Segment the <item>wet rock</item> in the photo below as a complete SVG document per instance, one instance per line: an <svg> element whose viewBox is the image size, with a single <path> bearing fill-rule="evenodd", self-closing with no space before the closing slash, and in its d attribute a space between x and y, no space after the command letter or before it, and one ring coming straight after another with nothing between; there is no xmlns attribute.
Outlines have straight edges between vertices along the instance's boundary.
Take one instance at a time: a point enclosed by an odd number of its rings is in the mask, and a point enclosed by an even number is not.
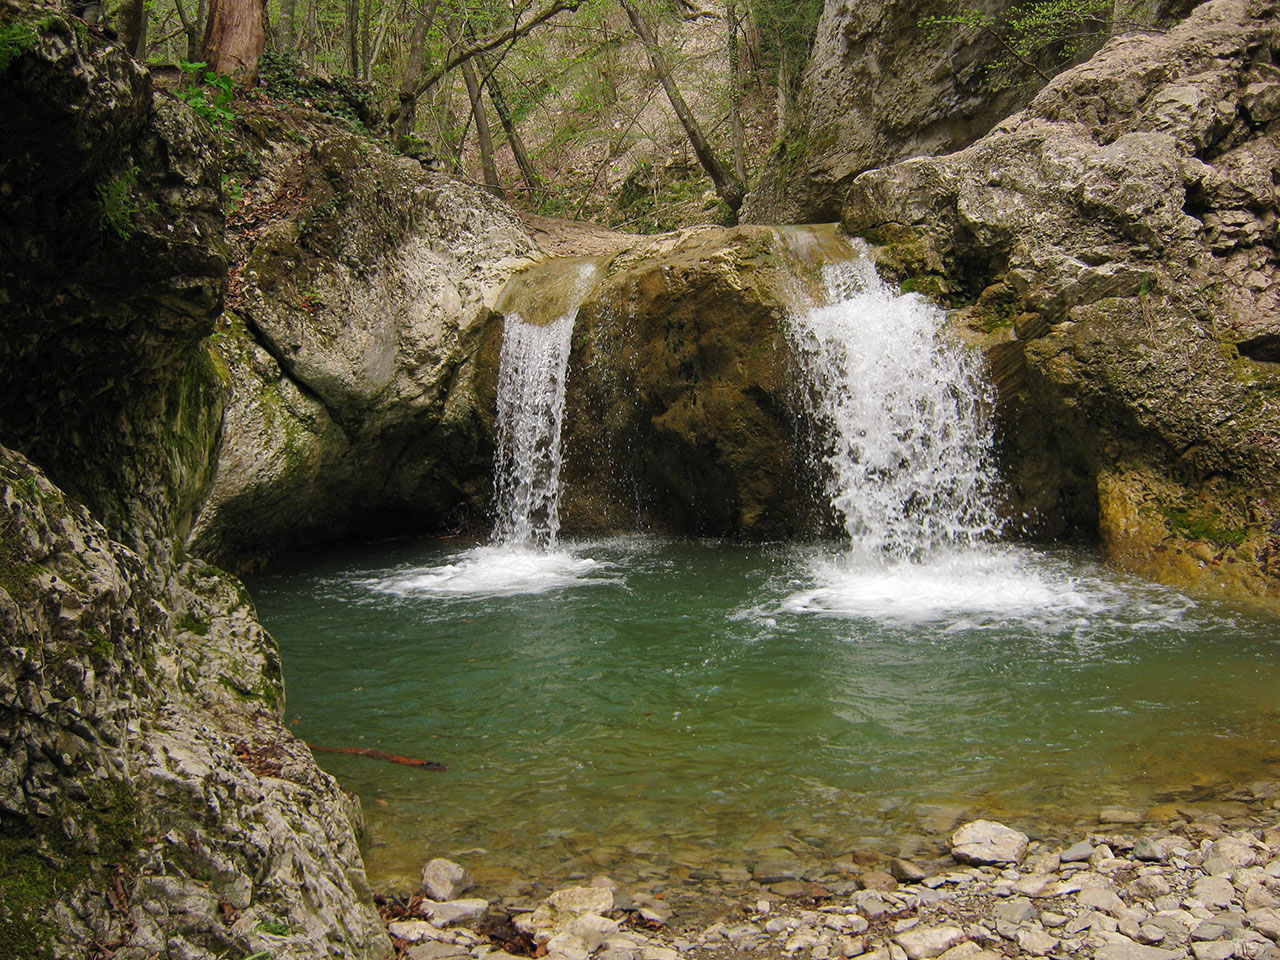
<svg viewBox="0 0 1280 960"><path fill-rule="evenodd" d="M869 870L863 872L859 878L862 888L870 891L891 892L898 888L898 880L890 873L877 870Z"/></svg>
<svg viewBox="0 0 1280 960"><path fill-rule="evenodd" d="M431 899L438 901L453 901L472 886L474 881L470 873L455 862L440 857L430 861L423 867L422 874L423 889Z"/></svg>
<svg viewBox="0 0 1280 960"><path fill-rule="evenodd" d="M1104 808L1099 813L1099 821L1104 824L1137 824L1142 822L1142 816L1139 812L1118 808Z"/></svg>
<svg viewBox="0 0 1280 960"><path fill-rule="evenodd" d="M889 872L894 879L902 883L916 883L925 879L926 875L925 871L911 861L899 858L895 858L889 861Z"/></svg>
<svg viewBox="0 0 1280 960"><path fill-rule="evenodd" d="M850 187L843 217L847 229L876 243L880 265L896 277L934 285L972 305L953 313L953 323L966 324L999 369L997 413L1017 442L1007 469L1023 521L1044 532L1096 531L1110 559L1144 576L1227 594L1280 596L1280 564L1271 563L1271 527L1280 517L1271 489L1280 464L1280 448L1259 449L1252 438L1280 415L1267 362L1250 358L1246 382L1222 349L1280 335L1280 265L1260 244L1261 221L1274 224L1278 211L1272 184L1253 187L1251 170L1269 169L1280 156L1275 138L1249 123L1242 99L1248 83L1262 79L1253 51L1272 46L1273 0L1207 0L1166 33L1114 39L1086 63L1060 74L1027 106L973 145L947 157L914 159L860 174ZM1197 450L1191 463L1176 451Z"/></svg>
<svg viewBox="0 0 1280 960"><path fill-rule="evenodd" d="M980 865L1007 865L1020 863L1026 854L1029 840L1026 835L997 822L985 820L978 820L967 824L958 829L950 839L951 854L959 862Z"/></svg>

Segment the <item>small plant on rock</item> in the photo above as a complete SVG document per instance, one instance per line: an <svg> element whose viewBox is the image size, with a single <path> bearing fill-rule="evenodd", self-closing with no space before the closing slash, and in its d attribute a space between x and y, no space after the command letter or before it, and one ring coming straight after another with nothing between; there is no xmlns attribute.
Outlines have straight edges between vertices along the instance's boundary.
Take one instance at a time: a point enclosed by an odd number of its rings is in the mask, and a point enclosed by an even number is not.
<svg viewBox="0 0 1280 960"><path fill-rule="evenodd" d="M182 60L179 64L185 75L184 82L175 93L196 112L217 128L223 130L231 128L238 118L232 107L235 91L235 81L231 76L221 75L207 69L207 63Z"/></svg>

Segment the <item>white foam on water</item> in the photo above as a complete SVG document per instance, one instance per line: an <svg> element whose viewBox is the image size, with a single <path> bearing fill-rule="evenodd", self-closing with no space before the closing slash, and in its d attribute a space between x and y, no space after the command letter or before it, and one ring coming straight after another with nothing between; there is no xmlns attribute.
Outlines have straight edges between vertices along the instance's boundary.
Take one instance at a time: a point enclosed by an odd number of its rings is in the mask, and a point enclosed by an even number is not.
<svg viewBox="0 0 1280 960"><path fill-rule="evenodd" d="M398 571L392 575L358 581L357 585L376 592L405 597L484 597L547 593L575 586L617 582L607 575L607 566L598 561L566 551L540 549L520 546L486 545L467 550L438 565Z"/></svg>
<svg viewBox="0 0 1280 960"><path fill-rule="evenodd" d="M1195 617L1196 604L1176 590L1117 577L1113 572L1052 557L1032 548L1012 545L986 545L940 552L920 561L881 562L852 554L814 559L808 566L812 584L785 597L778 607L788 613L818 614L909 625L939 622L945 632L1020 627L1042 634L1088 638L1122 626L1126 631L1177 628Z"/></svg>

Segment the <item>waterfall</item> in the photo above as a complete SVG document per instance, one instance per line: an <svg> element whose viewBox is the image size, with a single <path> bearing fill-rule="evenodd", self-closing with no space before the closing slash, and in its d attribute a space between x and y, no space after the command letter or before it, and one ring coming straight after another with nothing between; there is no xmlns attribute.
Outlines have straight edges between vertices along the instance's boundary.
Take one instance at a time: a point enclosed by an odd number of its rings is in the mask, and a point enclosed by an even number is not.
<svg viewBox="0 0 1280 960"><path fill-rule="evenodd" d="M597 274L594 262L574 263L563 296L553 309L554 319L544 323L529 322L519 304L506 306L499 369L497 415L498 442L495 460L495 489L497 510L494 541L509 546L549 548L555 544L559 528L561 439L571 338L579 305L590 290ZM545 309L545 304L530 304L529 309Z"/></svg>
<svg viewBox="0 0 1280 960"><path fill-rule="evenodd" d="M817 452L832 506L842 520L853 553L879 561L924 561L941 548L971 545L989 537L998 528L991 498L995 479L991 464L992 432L985 413L990 407L989 389L981 376L979 356L941 333L944 313L920 296L899 292L879 278L863 247L851 260L825 266L826 301L795 310L789 325L790 341L802 371L802 402L817 434Z"/></svg>

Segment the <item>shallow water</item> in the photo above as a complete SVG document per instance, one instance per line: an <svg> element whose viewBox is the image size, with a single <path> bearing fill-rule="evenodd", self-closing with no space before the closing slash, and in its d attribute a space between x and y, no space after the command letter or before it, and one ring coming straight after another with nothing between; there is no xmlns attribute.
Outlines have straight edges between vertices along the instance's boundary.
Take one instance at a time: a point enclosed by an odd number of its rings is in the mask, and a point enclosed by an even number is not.
<svg viewBox="0 0 1280 960"><path fill-rule="evenodd" d="M452 856L485 866L481 876L562 879L605 870L622 882L671 865L744 864L783 847L806 859L831 858L865 846L912 854L958 816L991 815L1043 833L1114 804L1142 810L1234 782L1277 776L1280 759L1280 620L1265 612L1199 600L1112 573L1083 553L994 546L895 567L803 546L750 546L632 537L565 545L555 554L453 544L381 545L296 563L250 582L263 620L281 644L288 690L287 717L300 737L324 747L366 747L449 763L443 774L356 757L320 753L317 760L363 799L372 842L367 864L377 882L412 875L429 856Z"/></svg>

